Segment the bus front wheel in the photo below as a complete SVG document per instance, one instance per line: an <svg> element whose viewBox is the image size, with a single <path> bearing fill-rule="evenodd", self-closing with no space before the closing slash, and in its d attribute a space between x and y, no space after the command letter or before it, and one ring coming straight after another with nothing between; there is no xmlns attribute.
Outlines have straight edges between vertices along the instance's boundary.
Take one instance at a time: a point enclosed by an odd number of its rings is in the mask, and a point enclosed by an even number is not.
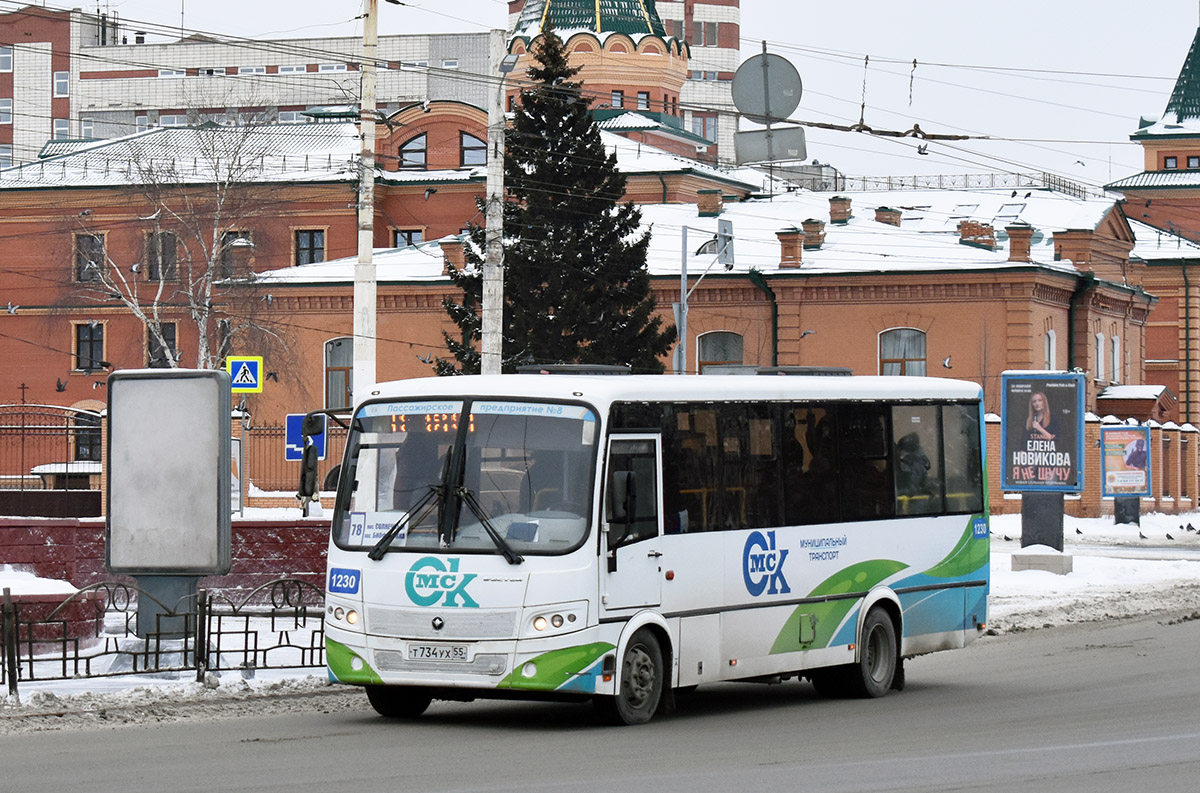
<svg viewBox="0 0 1200 793"><path fill-rule="evenodd" d="M424 689L414 687L367 685L366 692L370 704L379 715L389 718L400 719L413 719L423 714L432 701L432 696Z"/></svg>
<svg viewBox="0 0 1200 793"><path fill-rule="evenodd" d="M617 724L634 725L648 722L658 708L662 695L664 680L662 653L660 643L650 630L642 629L635 632L628 642L622 658L620 688L616 695L596 698L596 706L610 722Z"/></svg>

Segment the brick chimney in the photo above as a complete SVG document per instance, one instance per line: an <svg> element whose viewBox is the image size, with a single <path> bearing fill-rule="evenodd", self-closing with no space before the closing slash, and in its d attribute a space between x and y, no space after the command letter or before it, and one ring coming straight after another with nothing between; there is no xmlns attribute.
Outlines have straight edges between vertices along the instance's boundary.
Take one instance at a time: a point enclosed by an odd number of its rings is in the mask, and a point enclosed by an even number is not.
<svg viewBox="0 0 1200 793"><path fill-rule="evenodd" d="M875 211L875 221L898 227L901 225L901 210L887 207L877 207Z"/></svg>
<svg viewBox="0 0 1200 793"><path fill-rule="evenodd" d="M721 214L723 207L722 193L718 190L712 189L703 189L698 191L697 199L698 207L698 212L700 217L714 217Z"/></svg>
<svg viewBox="0 0 1200 793"><path fill-rule="evenodd" d="M1024 222L1018 222L1005 227L1009 240L1009 253L1008 262L1031 262L1031 248L1034 231L1032 226Z"/></svg>
<svg viewBox="0 0 1200 793"><path fill-rule="evenodd" d="M825 222L817 219L810 219L803 220L802 225L804 235L803 248L807 250L816 250L820 248L824 241L825 237Z"/></svg>
<svg viewBox="0 0 1200 793"><path fill-rule="evenodd" d="M438 241L443 254L444 264L443 274L447 274L452 270L461 271L465 266L464 244L462 240L457 237L449 236Z"/></svg>
<svg viewBox="0 0 1200 793"><path fill-rule="evenodd" d="M794 227L789 227L777 231L776 235L780 242L781 248L780 268L799 268L802 264L802 250L804 246L805 235L803 231Z"/></svg>
<svg viewBox="0 0 1200 793"><path fill-rule="evenodd" d="M1084 229L1068 229L1068 230L1053 233L1053 244L1055 253L1054 260L1069 260L1075 263L1076 268L1082 271L1092 271L1092 231Z"/></svg>
<svg viewBox="0 0 1200 793"><path fill-rule="evenodd" d="M992 225L970 220L964 220L959 223L958 227L960 234L960 243L990 250L996 249L996 243L994 229Z"/></svg>
<svg viewBox="0 0 1200 793"><path fill-rule="evenodd" d="M844 196L834 196L829 199L830 207L830 222L834 224L847 224L851 216L851 199Z"/></svg>

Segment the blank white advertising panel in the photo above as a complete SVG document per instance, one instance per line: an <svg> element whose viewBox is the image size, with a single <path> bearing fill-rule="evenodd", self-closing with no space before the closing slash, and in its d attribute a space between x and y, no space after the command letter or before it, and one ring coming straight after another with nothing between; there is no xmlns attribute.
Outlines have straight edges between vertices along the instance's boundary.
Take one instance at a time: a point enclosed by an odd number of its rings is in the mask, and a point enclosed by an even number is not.
<svg viewBox="0 0 1200 793"><path fill-rule="evenodd" d="M112 573L206 575L228 573L231 562L230 524L231 470L231 393L229 375L222 370L151 370L116 371L108 380L107 506L106 524L107 566Z"/></svg>

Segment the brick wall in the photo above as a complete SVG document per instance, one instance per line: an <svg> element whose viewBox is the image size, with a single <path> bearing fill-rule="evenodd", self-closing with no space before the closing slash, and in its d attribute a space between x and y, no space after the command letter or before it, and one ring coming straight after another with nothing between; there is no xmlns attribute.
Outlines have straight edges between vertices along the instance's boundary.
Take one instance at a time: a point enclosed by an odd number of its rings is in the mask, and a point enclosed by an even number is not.
<svg viewBox="0 0 1200 793"><path fill-rule="evenodd" d="M321 519L297 519L293 520L234 520L232 536L232 567L229 575L204 577L199 584L203 587L232 593L243 592L280 577L296 577L323 587L329 523ZM0 563L32 572L41 577L68 581L77 588L120 577L111 575L105 569L105 522L100 519L42 519L0 518Z"/></svg>
<svg viewBox="0 0 1200 793"><path fill-rule="evenodd" d="M1160 425L1151 421L1150 445L1151 465L1151 496L1142 499L1142 511L1175 514L1192 511L1195 507L1198 488L1200 433L1190 425L1179 427L1173 424ZM1085 422L1085 490L1079 494L1067 494L1064 506L1065 513L1075 517L1099 517L1114 514L1114 499L1101 496L1100 421L1093 418ZM999 420L987 423L987 460L990 509L993 514L1020 513L1021 499L1006 496L1001 489L1001 439ZM1164 456L1164 439L1168 439L1170 451ZM1164 484L1169 488L1169 493L1164 493Z"/></svg>

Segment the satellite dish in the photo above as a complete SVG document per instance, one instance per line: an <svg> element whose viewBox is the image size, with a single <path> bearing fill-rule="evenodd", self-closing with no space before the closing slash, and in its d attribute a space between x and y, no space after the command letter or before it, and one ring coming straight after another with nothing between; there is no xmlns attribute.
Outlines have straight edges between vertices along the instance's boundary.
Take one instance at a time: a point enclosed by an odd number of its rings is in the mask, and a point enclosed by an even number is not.
<svg viewBox="0 0 1200 793"><path fill-rule="evenodd" d="M763 53L747 60L738 69L733 79L732 96L735 105L742 114L755 120L769 123L785 119L798 107L802 92L802 82L797 70L789 61L778 55Z"/></svg>

